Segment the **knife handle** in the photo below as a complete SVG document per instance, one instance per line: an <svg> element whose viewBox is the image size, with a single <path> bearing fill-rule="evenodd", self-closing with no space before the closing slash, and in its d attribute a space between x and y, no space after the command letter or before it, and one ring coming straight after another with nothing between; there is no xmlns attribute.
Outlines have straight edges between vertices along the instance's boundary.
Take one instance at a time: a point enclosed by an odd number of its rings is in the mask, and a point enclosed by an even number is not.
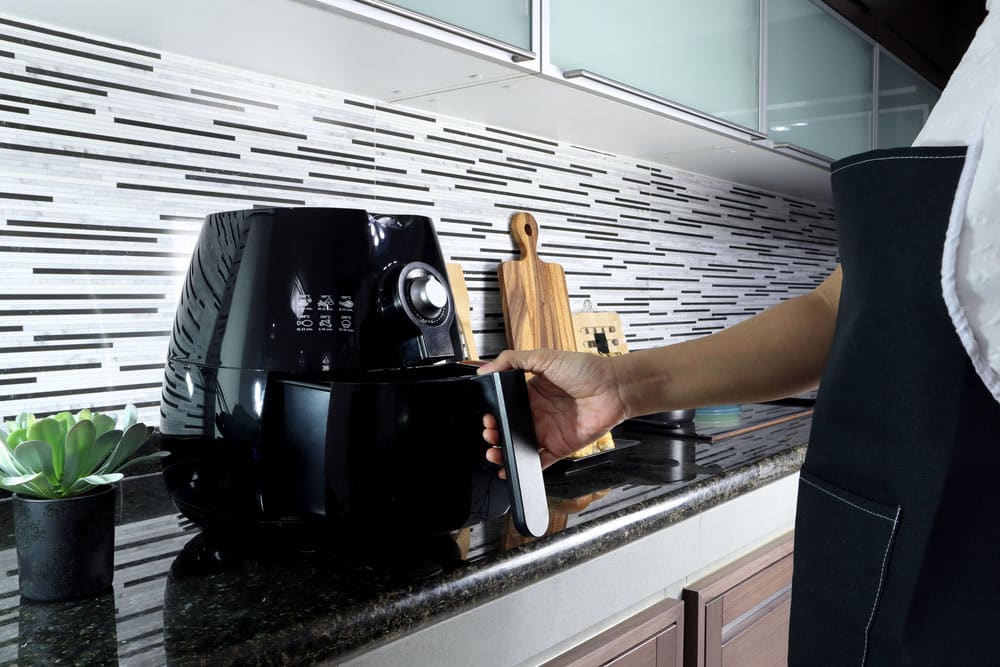
<svg viewBox="0 0 1000 667"><path fill-rule="evenodd" d="M547 532L549 521L548 505L537 442L534 431L524 372L520 370L510 370L486 374L477 378L482 382L487 405L498 421L502 451L504 455L514 525L520 533L527 536L540 537Z"/></svg>

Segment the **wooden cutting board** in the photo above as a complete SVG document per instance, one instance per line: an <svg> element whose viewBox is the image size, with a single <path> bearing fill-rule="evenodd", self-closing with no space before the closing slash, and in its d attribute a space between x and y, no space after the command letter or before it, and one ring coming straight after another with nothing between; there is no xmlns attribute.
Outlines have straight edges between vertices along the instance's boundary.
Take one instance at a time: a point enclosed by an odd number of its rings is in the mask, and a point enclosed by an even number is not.
<svg viewBox="0 0 1000 667"><path fill-rule="evenodd" d="M470 313L471 309L469 297L462 267L457 263L446 263L446 269L456 314L461 334L465 346L466 360L478 360L478 354L472 331Z"/></svg>
<svg viewBox="0 0 1000 667"><path fill-rule="evenodd" d="M531 213L519 212L511 217L510 232L521 253L521 259L501 263L498 274L508 346L513 349L524 350L547 348L566 351L578 351L564 270L559 264L543 262L537 256L538 226ZM615 447L611 435L607 434L573 454L569 458L580 458Z"/></svg>
<svg viewBox="0 0 1000 667"><path fill-rule="evenodd" d="M521 254L521 259L501 263L498 273L500 291L508 345L511 349L526 350L545 348L569 351L577 350L564 271L559 264L540 261L537 252L539 227L530 213L519 212L511 217L510 232Z"/></svg>

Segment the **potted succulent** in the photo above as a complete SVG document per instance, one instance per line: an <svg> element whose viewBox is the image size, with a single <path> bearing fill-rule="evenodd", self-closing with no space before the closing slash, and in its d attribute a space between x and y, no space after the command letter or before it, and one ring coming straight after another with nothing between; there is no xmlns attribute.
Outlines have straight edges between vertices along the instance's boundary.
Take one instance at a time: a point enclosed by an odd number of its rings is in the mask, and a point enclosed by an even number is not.
<svg viewBox="0 0 1000 667"><path fill-rule="evenodd" d="M21 593L26 598L43 601L65 600L95 595L111 587L113 576L115 483L123 477L122 468L139 462L165 455L164 451L133 459L138 449L149 439L151 429L138 421L136 408L129 404L118 418L86 409L76 413L64 412L37 420L33 414L23 413L0 429L0 487L13 493L12 504Z"/></svg>

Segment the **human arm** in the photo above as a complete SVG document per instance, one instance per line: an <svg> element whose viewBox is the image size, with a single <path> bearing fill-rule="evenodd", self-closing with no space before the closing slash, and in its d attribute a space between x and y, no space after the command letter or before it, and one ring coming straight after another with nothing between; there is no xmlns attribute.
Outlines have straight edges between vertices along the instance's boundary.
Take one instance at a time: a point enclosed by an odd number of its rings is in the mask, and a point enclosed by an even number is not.
<svg viewBox="0 0 1000 667"><path fill-rule="evenodd" d="M516 368L533 373L528 385L537 438L543 449L543 465L547 465L587 444L625 419L655 412L724 403L753 402L783 397L816 387L830 348L839 300L842 272L839 265L823 283L808 293L780 303L743 322L703 338L608 358L550 350L507 351L479 369L481 373ZM494 421L487 417L483 436L493 445L498 439Z"/></svg>

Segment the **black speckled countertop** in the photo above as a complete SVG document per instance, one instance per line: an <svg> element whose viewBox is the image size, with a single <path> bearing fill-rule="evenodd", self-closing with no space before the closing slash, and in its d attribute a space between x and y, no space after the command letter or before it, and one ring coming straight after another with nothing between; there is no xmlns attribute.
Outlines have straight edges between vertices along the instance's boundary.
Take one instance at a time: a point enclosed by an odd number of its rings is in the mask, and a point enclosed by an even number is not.
<svg viewBox="0 0 1000 667"><path fill-rule="evenodd" d="M374 531L369 536L344 536L340 543L348 548L288 551L277 544L266 550L235 549L212 543L175 510L157 473L124 480L120 486L114 590L98 598L68 603L35 603L19 598L9 501L0 501L0 665L112 664L147 665L301 664L361 652L503 595L661 529L798 470L805 453L811 413L799 407L745 406L742 422L706 441L644 430L619 429L614 435L620 447L613 453L551 469L545 475L551 515L550 534L533 541L518 536L507 517L445 535L399 541L388 531ZM772 424L747 433L747 425Z"/></svg>

